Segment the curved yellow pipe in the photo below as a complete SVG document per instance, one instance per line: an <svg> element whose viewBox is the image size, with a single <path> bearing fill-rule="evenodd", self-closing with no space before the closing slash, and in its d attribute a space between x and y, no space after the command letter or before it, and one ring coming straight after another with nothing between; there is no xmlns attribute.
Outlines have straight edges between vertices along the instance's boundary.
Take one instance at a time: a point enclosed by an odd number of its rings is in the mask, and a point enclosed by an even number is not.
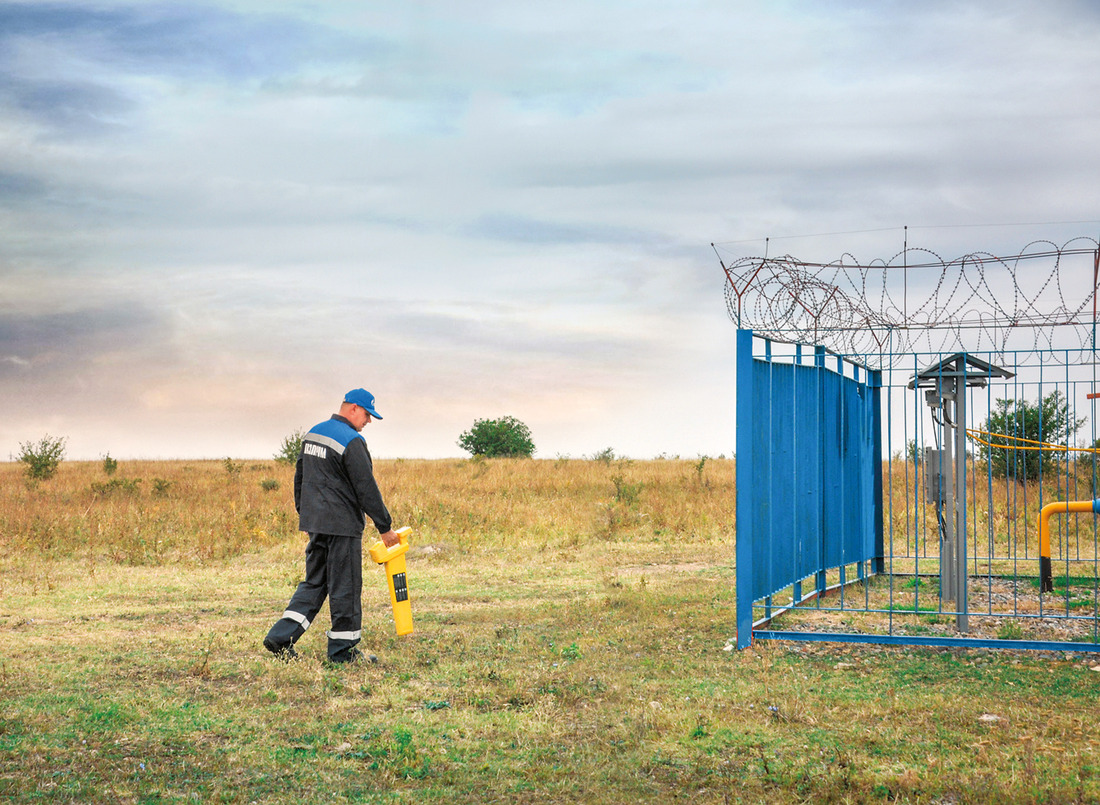
<svg viewBox="0 0 1100 805"><path fill-rule="evenodd" d="M1057 513L1100 513L1100 499L1082 501L1062 501L1050 503L1042 507L1039 516L1040 587L1041 592L1052 592L1053 588L1049 530L1048 520L1051 515Z"/></svg>

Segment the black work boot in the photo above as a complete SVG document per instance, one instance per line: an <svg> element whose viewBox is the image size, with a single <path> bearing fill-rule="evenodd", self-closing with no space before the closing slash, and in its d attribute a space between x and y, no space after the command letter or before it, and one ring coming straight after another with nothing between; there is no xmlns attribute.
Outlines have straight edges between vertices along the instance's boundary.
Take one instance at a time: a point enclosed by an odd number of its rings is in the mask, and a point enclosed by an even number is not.
<svg viewBox="0 0 1100 805"><path fill-rule="evenodd" d="M263 643L264 647L275 656L276 659L285 662L289 662L298 658L298 654L292 644L280 645L276 644L269 639L265 639Z"/></svg>
<svg viewBox="0 0 1100 805"><path fill-rule="evenodd" d="M351 647L338 653L330 658L330 662L338 664L356 663L356 664L364 662L365 658L362 652L357 647Z"/></svg>

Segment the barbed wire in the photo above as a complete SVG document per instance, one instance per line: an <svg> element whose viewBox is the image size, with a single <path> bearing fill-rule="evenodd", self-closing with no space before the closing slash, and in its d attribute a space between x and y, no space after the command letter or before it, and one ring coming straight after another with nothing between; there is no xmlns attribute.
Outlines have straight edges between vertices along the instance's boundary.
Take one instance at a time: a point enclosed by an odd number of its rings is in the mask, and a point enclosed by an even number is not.
<svg viewBox="0 0 1100 805"><path fill-rule="evenodd" d="M849 253L831 263L808 262L792 257L745 257L722 267L726 275L725 292L728 314L734 323L775 340L823 345L840 354L864 356L864 361L882 366L893 363L895 356L917 353L989 352L994 353L1075 350L1094 360L1097 317L1097 281L1100 274L1100 244L1092 238L1077 237L1060 246L1044 239L1031 242L1017 254L1005 257L979 251L948 261L929 249L908 246L889 260L861 264Z"/></svg>

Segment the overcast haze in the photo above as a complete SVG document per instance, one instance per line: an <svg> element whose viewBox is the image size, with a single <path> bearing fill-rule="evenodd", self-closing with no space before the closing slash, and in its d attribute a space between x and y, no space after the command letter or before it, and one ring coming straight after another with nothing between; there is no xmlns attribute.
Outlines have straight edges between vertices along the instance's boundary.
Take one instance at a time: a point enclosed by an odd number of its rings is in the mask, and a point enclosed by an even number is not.
<svg viewBox="0 0 1100 805"><path fill-rule="evenodd" d="M463 456L455 440L475 419L513 415L530 425L540 457L583 456L607 447L631 457L732 453L735 330L726 314L720 265L710 242L729 260L770 249L810 259L889 258L908 240L949 257L976 250L1012 253L1032 239L1100 235L1100 4L1093 2L556 2L240 2L213 3L0 3L0 445L7 456L46 433L67 438L69 458L271 457L284 435L328 417L348 388L366 386L385 418L364 431L376 457Z"/></svg>

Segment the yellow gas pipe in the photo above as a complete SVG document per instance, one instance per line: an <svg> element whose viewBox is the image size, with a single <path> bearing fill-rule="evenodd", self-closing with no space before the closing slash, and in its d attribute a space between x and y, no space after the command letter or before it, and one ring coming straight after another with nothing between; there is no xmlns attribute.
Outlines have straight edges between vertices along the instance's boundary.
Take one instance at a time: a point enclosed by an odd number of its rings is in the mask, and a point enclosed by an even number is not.
<svg viewBox="0 0 1100 805"><path fill-rule="evenodd" d="M1039 516L1040 587L1041 592L1053 592L1053 587L1050 542L1048 519L1054 513L1100 513L1100 499L1082 501L1062 501L1050 503L1042 507Z"/></svg>
<svg viewBox="0 0 1100 805"><path fill-rule="evenodd" d="M400 538L399 542L388 548L382 540L376 541L369 551L371 557L376 563L385 565L397 635L405 635L413 632L413 624L407 584L405 554L409 547L409 535L412 529L408 526L395 530Z"/></svg>

